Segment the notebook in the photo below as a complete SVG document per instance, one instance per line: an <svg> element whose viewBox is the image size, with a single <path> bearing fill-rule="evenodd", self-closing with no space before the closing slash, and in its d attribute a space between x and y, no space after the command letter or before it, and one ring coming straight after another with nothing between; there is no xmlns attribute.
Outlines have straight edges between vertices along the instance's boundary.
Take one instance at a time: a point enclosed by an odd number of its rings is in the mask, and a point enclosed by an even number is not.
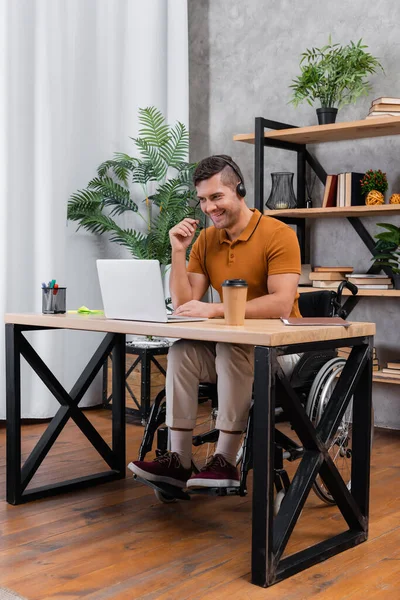
<svg viewBox="0 0 400 600"><path fill-rule="evenodd" d="M162 322L166 323L175 322L205 321L207 318L197 317L188 317L168 315L165 303L164 293L159 260L119 259L100 259L96 261L104 310L106 318L139 321Z"/></svg>
<svg viewBox="0 0 400 600"><path fill-rule="evenodd" d="M339 317L317 317L295 318L290 317L286 319L281 316L281 320L285 325L296 326L338 326L348 327L352 324Z"/></svg>

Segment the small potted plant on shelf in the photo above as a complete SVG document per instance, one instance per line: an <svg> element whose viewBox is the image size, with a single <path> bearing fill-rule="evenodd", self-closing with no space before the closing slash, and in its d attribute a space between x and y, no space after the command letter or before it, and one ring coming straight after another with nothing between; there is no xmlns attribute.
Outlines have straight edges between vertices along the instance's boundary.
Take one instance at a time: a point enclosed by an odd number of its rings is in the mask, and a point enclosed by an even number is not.
<svg viewBox="0 0 400 600"><path fill-rule="evenodd" d="M387 230L383 232L379 233L374 236L378 241L375 247L374 259L374 264L378 266L388 266L392 270L394 289L400 289L400 227L387 223L378 223L377 225Z"/></svg>
<svg viewBox="0 0 400 600"><path fill-rule="evenodd" d="M319 124L335 123L338 108L346 104L355 103L360 96L367 96L370 92L372 87L367 78L370 75L383 68L378 59L366 51L367 46L362 43L362 38L357 43L351 42L347 45L333 44L329 36L329 43L321 48L311 48L302 53L300 63L301 74L292 81L293 96L291 102L296 106L305 100L311 105L318 100L322 106L316 110Z"/></svg>
<svg viewBox="0 0 400 600"><path fill-rule="evenodd" d="M365 174L361 181L361 193L366 196L365 203L367 205L377 205L384 204L384 194L388 188L388 183L386 173L384 173L380 170L368 170Z"/></svg>

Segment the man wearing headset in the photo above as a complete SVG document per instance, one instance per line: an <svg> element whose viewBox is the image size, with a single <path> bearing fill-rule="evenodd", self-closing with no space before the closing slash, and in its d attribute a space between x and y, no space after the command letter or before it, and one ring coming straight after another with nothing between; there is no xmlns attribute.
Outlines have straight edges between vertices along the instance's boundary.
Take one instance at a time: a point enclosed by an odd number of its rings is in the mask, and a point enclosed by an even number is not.
<svg viewBox="0 0 400 600"><path fill-rule="evenodd" d="M300 251L296 235L290 227L247 206L244 199L246 192L241 171L228 155L217 155L203 159L197 166L193 177L201 209L214 225L202 231L192 248L188 266L186 266L186 252L192 241L199 224L198 220L187 218L171 229L169 234L172 248L172 264L170 288L176 315L215 318L224 316L222 303L201 302L210 284L222 297L221 284L225 279L243 278L249 283L245 318L265 319L293 316L299 316L297 287L301 270ZM133 472L150 481L167 483L180 487L239 487L239 475L236 465L236 457L246 425L252 396L254 364L254 348L246 345L179 340L169 350L166 384L167 415L166 423L170 429L171 452L157 458L152 462L136 461L128 465ZM192 436L197 414L199 382L218 383L218 415L216 425L220 432L215 454L201 472L192 476L191 462ZM299 356L291 355L278 358L286 374L290 374Z"/></svg>

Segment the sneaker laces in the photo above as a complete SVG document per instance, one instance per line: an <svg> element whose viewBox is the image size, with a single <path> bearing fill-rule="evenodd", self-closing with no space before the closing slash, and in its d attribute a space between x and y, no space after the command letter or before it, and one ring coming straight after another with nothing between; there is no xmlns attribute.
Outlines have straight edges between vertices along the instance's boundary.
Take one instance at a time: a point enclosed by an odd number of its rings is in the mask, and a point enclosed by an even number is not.
<svg viewBox="0 0 400 600"><path fill-rule="evenodd" d="M201 472L216 471L220 468L224 468L225 467L229 464L223 456L219 454L215 454L217 455L214 455L207 461L205 465L201 470Z"/></svg>
<svg viewBox="0 0 400 600"><path fill-rule="evenodd" d="M174 452L171 452L167 450L163 451L156 449L156 457L153 462L157 462L161 464L165 464L167 467L171 467L174 461L174 467L178 468L182 465L178 454Z"/></svg>

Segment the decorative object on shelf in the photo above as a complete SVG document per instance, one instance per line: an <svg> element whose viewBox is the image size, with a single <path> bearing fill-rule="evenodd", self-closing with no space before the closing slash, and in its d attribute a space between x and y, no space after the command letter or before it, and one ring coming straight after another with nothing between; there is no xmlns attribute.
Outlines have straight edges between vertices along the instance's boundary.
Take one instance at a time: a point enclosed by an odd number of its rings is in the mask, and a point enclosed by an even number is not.
<svg viewBox="0 0 400 600"><path fill-rule="evenodd" d="M386 173L384 173L380 170L373 170L369 169L361 180L361 193L366 195L365 204L368 205L375 205L384 204L384 193L388 190L388 185Z"/></svg>
<svg viewBox="0 0 400 600"><path fill-rule="evenodd" d="M378 223L377 225L387 230L383 232L379 233L374 236L378 241L375 247L374 261L374 265L381 266L389 266L393 274L393 283L395 289L400 289L400 227L389 223Z"/></svg>
<svg viewBox="0 0 400 600"><path fill-rule="evenodd" d="M384 204L384 194L376 190L372 190L367 194L365 202L366 205L380 205Z"/></svg>
<svg viewBox="0 0 400 600"><path fill-rule="evenodd" d="M171 250L169 238L169 229L187 216L200 215L201 211L192 207L196 196L192 181L192 175L195 165L185 162L189 148L189 135L185 126L178 121L173 127L167 124L163 115L154 106L139 110L139 122L141 126L138 137L133 140L140 155L140 159L124 153L115 153L113 158L102 163L97 170L97 176L88 183L87 187L72 194L68 204L68 219L79 222L79 226L94 234L110 233L110 240L126 247L136 259L158 259L163 266L171 263ZM144 226L140 228L128 220L135 214L143 221ZM124 228L118 221L119 215L124 215ZM132 184L139 184L132 190Z"/></svg>
<svg viewBox="0 0 400 600"><path fill-rule="evenodd" d="M355 103L360 96L367 96L373 88L368 81L367 76L376 72L377 68L384 69L376 57L365 51L369 47L363 44L361 38L357 43L351 42L347 45L333 44L330 36L328 44L321 48L311 48L302 53L300 63L301 74L292 83L293 96L291 102L296 106L305 100L311 105L318 99L321 104L321 108L317 109L318 123L323 124L334 123L338 109L346 104Z"/></svg>
<svg viewBox="0 0 400 600"><path fill-rule="evenodd" d="M286 172L277 172L271 173L272 183L272 187L270 195L266 203L266 207L272 210L277 209L291 209L296 208L297 202L293 187L293 181L294 173Z"/></svg>
<svg viewBox="0 0 400 600"><path fill-rule="evenodd" d="M396 193L392 194L389 200L389 203L392 204L400 204L400 195L399 193Z"/></svg>

